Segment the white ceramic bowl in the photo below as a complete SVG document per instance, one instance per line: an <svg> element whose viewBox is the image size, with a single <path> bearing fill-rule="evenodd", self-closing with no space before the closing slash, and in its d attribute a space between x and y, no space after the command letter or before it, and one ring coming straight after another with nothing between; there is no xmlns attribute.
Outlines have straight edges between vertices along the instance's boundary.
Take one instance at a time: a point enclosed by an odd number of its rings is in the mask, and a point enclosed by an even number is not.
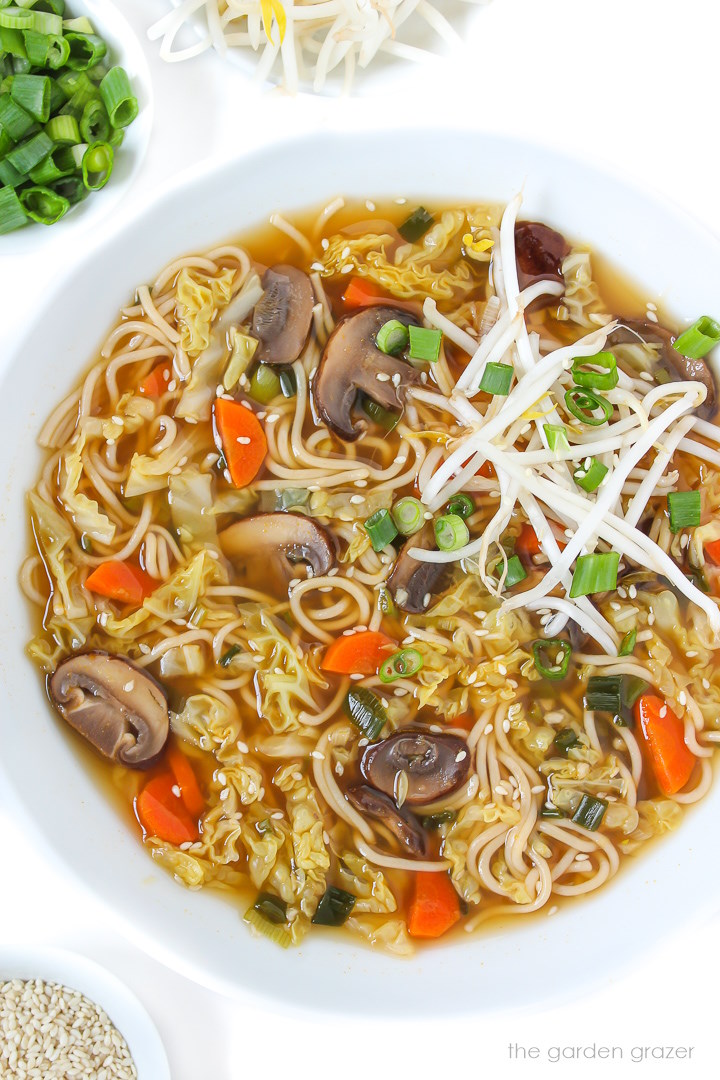
<svg viewBox="0 0 720 1080"><path fill-rule="evenodd" d="M599 169L527 144L467 133L399 131L350 135L330 132L278 147L185 179L111 237L46 300L0 381L0 551L0 679L3 705L0 715L0 771L19 820L34 828L37 839L111 909L115 923L148 952L202 983L235 994L248 991L301 1008L416 1015L503 1008L575 992L584 981L607 979L663 935L715 908L720 889L720 862L705 856L716 832L720 787L690 813L681 828L624 868L615 882L549 918L522 918L474 937L423 950L406 962L356 946L342 935L310 936L300 948L284 952L247 932L237 907L212 891L188 892L159 870L83 768L69 734L50 712L39 677L22 650L30 634L29 612L16 583L27 540L24 493L34 480L41 460L33 439L45 417L77 381L123 304L173 256L230 238L275 210L316 204L338 193L367 197L401 194L426 200L503 201L524 185L523 216L542 219L589 243L643 284L645 295L663 301L680 320L717 312L718 241L682 213Z"/></svg>
<svg viewBox="0 0 720 1080"><path fill-rule="evenodd" d="M116 149L112 176L104 188L89 195L83 202L69 210L63 218L51 227L32 222L18 230L0 237L0 256L39 251L50 242L67 245L80 244L88 230L96 228L118 205L134 182L146 154L153 122L153 96L149 68L141 46L131 26L115 5L107 0L67 0L67 17L88 16L100 37L108 43L108 54L113 64L121 65L126 71L139 104L139 115L126 130L122 145Z"/></svg>
<svg viewBox="0 0 720 1080"><path fill-rule="evenodd" d="M80 992L102 1008L125 1040L136 1067L139 1080L171 1080L167 1057L157 1029L144 1007L126 985L105 968L79 954L63 950L27 947L3 947L0 951L0 982L15 979L29 980L39 978L46 982L58 983Z"/></svg>

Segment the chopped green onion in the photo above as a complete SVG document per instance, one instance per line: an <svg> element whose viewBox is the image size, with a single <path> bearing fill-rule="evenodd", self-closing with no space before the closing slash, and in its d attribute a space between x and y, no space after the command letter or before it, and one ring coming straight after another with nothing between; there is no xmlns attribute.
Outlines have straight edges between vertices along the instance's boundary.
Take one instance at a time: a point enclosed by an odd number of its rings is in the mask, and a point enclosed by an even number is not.
<svg viewBox="0 0 720 1080"><path fill-rule="evenodd" d="M504 396L508 395L514 372L514 368L510 365L493 362L488 362L485 367L479 387L481 391L498 396Z"/></svg>
<svg viewBox="0 0 720 1080"><path fill-rule="evenodd" d="M12 187L0 188L0 235L8 233L26 224L28 217L20 201Z"/></svg>
<svg viewBox="0 0 720 1080"><path fill-rule="evenodd" d="M5 7L0 9L0 27L22 30L32 28L32 13L17 7Z"/></svg>
<svg viewBox="0 0 720 1080"><path fill-rule="evenodd" d="M450 809L446 809L430 815L422 816L421 822L424 829L433 831L446 824L452 824L457 818L457 811Z"/></svg>
<svg viewBox="0 0 720 1080"><path fill-rule="evenodd" d="M396 618L398 613L391 592L383 585L378 591L377 602L378 610L384 614L392 618Z"/></svg>
<svg viewBox="0 0 720 1080"><path fill-rule="evenodd" d="M384 408L367 395L362 394L360 399L361 407L366 416L374 422L378 424L388 431L392 431L400 420L400 414Z"/></svg>
<svg viewBox="0 0 720 1080"><path fill-rule="evenodd" d="M19 172L27 174L52 150L53 146L52 142L44 132L40 131L21 142L11 151L6 156L6 160L10 162Z"/></svg>
<svg viewBox="0 0 720 1080"><path fill-rule="evenodd" d="M399 226L398 231L403 239L410 243L415 243L420 240L432 225L434 223L434 219L424 207L419 207L410 214L410 216Z"/></svg>
<svg viewBox="0 0 720 1080"><path fill-rule="evenodd" d="M625 657L633 654L636 643L637 635L637 629L633 628L625 634L621 642L618 652L618 657Z"/></svg>
<svg viewBox="0 0 720 1080"><path fill-rule="evenodd" d="M544 429L549 449L554 453L559 453L565 451L569 451L570 445L567 436L567 429L562 425L557 425L545 424Z"/></svg>
<svg viewBox="0 0 720 1080"><path fill-rule="evenodd" d="M23 31L23 41L28 61L32 67L39 68L44 68L49 66L49 60L53 39L47 34L37 32L33 30Z"/></svg>
<svg viewBox="0 0 720 1080"><path fill-rule="evenodd" d="M111 146L105 142L95 142L87 148L82 160L82 175L85 186L92 191L98 190L105 186L111 175L113 168L114 152Z"/></svg>
<svg viewBox="0 0 720 1080"><path fill-rule="evenodd" d="M294 370L290 367L288 368L281 368L278 373L281 392L286 399L291 399L297 395L297 382Z"/></svg>
<svg viewBox="0 0 720 1080"><path fill-rule="evenodd" d="M402 534L408 536L412 535L421 529L424 523L424 508L417 498L406 496L395 503L391 511L393 519L398 530Z"/></svg>
<svg viewBox="0 0 720 1080"><path fill-rule="evenodd" d="M80 132L77 121L73 115L58 115L52 117L45 126L45 132L52 141L57 145L74 145L81 142Z"/></svg>
<svg viewBox="0 0 720 1080"><path fill-rule="evenodd" d="M546 802L541 809L540 816L543 818L556 819L565 817L565 815L559 808L548 802Z"/></svg>
<svg viewBox="0 0 720 1080"><path fill-rule="evenodd" d="M5 185L6 187L15 189L21 187L28 179L27 175L18 171L7 159L0 161L0 184Z"/></svg>
<svg viewBox="0 0 720 1080"><path fill-rule="evenodd" d="M0 125L0 159L4 158L7 152L12 149L15 144L13 140L5 128Z"/></svg>
<svg viewBox="0 0 720 1080"><path fill-rule="evenodd" d="M242 651L242 647L238 644L233 645L220 657L219 664L224 668L228 667L234 658Z"/></svg>
<svg viewBox="0 0 720 1080"><path fill-rule="evenodd" d="M585 706L588 710L615 713L619 712L621 707L622 693L621 687L622 685L621 676L617 675L609 676L591 676L588 681L585 697Z"/></svg>
<svg viewBox="0 0 720 1080"><path fill-rule="evenodd" d="M388 719L387 714L378 697L371 691L364 687L355 686L349 690L344 703L344 709L349 719L368 740L373 741L379 736Z"/></svg>
<svg viewBox="0 0 720 1080"><path fill-rule="evenodd" d="M63 29L66 31L73 31L85 34L94 34L94 28L89 19L85 16L77 16L79 17L65 19L63 22Z"/></svg>
<svg viewBox="0 0 720 1080"><path fill-rule="evenodd" d="M507 590L527 578L527 573L518 555L512 555L507 561L507 570L504 583L504 590ZM499 580L502 576L503 564L501 559L493 568L493 573Z"/></svg>
<svg viewBox="0 0 720 1080"><path fill-rule="evenodd" d="M125 135L124 129L112 129L110 134L107 140L114 149L121 145L124 139Z"/></svg>
<svg viewBox="0 0 720 1080"><path fill-rule="evenodd" d="M32 13L32 24L30 30L24 33L34 32L38 34L58 36L62 36L63 32L63 23L61 17L53 13L35 9Z"/></svg>
<svg viewBox="0 0 720 1080"><path fill-rule="evenodd" d="M707 316L702 316L678 337L673 344L674 349L686 357L693 359L701 359L720 342L720 323Z"/></svg>
<svg viewBox="0 0 720 1080"><path fill-rule="evenodd" d="M137 116L139 108L137 98L133 95L129 80L127 75L122 67L112 67L105 76L100 84L100 93L109 116L111 125L115 128L123 128L129 125Z"/></svg>
<svg viewBox="0 0 720 1080"><path fill-rule="evenodd" d="M53 224L63 216L69 208L70 204L68 200L47 187L36 186L22 189L20 193L20 199L27 214L31 219L39 223L47 225Z"/></svg>
<svg viewBox="0 0 720 1080"><path fill-rule="evenodd" d="M567 675L572 654L572 650L569 642L563 639L538 639L533 644L532 648L535 668L543 678L554 681L563 680Z"/></svg>
<svg viewBox="0 0 720 1080"><path fill-rule="evenodd" d="M272 366L260 363L255 369L250 381L249 394L258 402L262 404L268 404L276 397L281 394L280 380Z"/></svg>
<svg viewBox="0 0 720 1080"><path fill-rule="evenodd" d="M565 407L570 414L582 422L591 426L600 426L609 420L613 411L613 406L603 397L590 389L575 387L565 392ZM603 413L600 418L594 414L599 410Z"/></svg>
<svg viewBox="0 0 720 1080"><path fill-rule="evenodd" d="M24 138L31 132L35 125L33 118L20 106L13 100L10 94L1 94L0 99L0 124L14 141L18 141Z"/></svg>
<svg viewBox="0 0 720 1080"><path fill-rule="evenodd" d="M398 530L390 513L384 508L375 512L364 522L364 526L371 540L373 549L377 552L383 551L398 535Z"/></svg>
<svg viewBox="0 0 720 1080"><path fill-rule="evenodd" d="M80 544L81 548L85 553L92 554L94 550L93 542L91 537L86 533L82 533L80 537Z"/></svg>
<svg viewBox="0 0 720 1080"><path fill-rule="evenodd" d="M84 70L96 64L107 52L107 44L95 34L72 31L64 34L64 39L69 46L70 52L66 62L68 67L72 70Z"/></svg>
<svg viewBox="0 0 720 1080"><path fill-rule="evenodd" d="M93 85L86 72L80 71L65 70L58 76L56 81L66 95L67 99L69 99L79 92L83 92L87 95L94 95L100 91Z"/></svg>
<svg viewBox="0 0 720 1080"><path fill-rule="evenodd" d="M475 505L472 499L467 495L463 493L459 493L451 497L446 504L445 511L448 514L455 515L465 519L469 518L475 511Z"/></svg>
<svg viewBox="0 0 720 1080"><path fill-rule="evenodd" d="M565 728L558 731L553 741L555 747L562 753L567 754L569 750L581 744L577 733L571 728Z"/></svg>
<svg viewBox="0 0 720 1080"><path fill-rule="evenodd" d="M434 528L436 543L439 550L449 552L459 550L468 544L470 537L469 529L463 518L456 514L444 514L435 523Z"/></svg>
<svg viewBox="0 0 720 1080"><path fill-rule="evenodd" d="M608 472L608 468L594 457L592 457L588 466L584 465L574 470L573 475L575 481L578 486L589 493L593 493L598 489Z"/></svg>
<svg viewBox="0 0 720 1080"><path fill-rule="evenodd" d="M380 680L384 683L392 683L398 679L415 675L423 666L424 661L421 653L416 648L407 648L394 653L383 662L379 670Z"/></svg>
<svg viewBox="0 0 720 1080"><path fill-rule="evenodd" d="M90 143L107 140L111 130L109 120L104 105L100 99L94 98L85 104L79 123L82 141Z"/></svg>
<svg viewBox="0 0 720 1080"><path fill-rule="evenodd" d="M49 77L30 74L17 74L13 79L12 86L10 91L12 99L36 120L43 124L48 121L50 114L51 82Z"/></svg>
<svg viewBox="0 0 720 1080"><path fill-rule="evenodd" d="M410 348L409 355L410 360L426 361L432 363L438 361L443 333L440 330L416 326L411 324L408 328Z"/></svg>
<svg viewBox="0 0 720 1080"><path fill-rule="evenodd" d="M573 822L590 831L596 831L600 825L607 809L608 803L604 800L585 794L584 793L571 819Z"/></svg>
<svg viewBox="0 0 720 1080"><path fill-rule="evenodd" d="M255 910L271 922L277 924L281 924L287 922L287 906L286 902L270 893L261 893L253 906Z"/></svg>
<svg viewBox="0 0 720 1080"><path fill-rule="evenodd" d="M69 174L73 170L62 166L62 156L59 152L62 148L57 147L34 168L30 172L30 179L36 184L43 185L47 185ZM59 162L57 156L61 159Z"/></svg>
<svg viewBox="0 0 720 1080"><path fill-rule="evenodd" d="M574 360L571 372L575 385L596 390L609 390L616 387L619 379L616 359L613 353L605 351L586 357L579 357Z"/></svg>
<svg viewBox="0 0 720 1080"><path fill-rule="evenodd" d="M572 581L570 593L571 598L614 590L616 588L619 557L617 552L585 554L578 557Z"/></svg>
<svg viewBox="0 0 720 1080"><path fill-rule="evenodd" d="M252 907L245 913L244 920L253 927L276 944L283 948L288 948L292 943L292 937L284 925L277 924L269 920L254 907Z"/></svg>
<svg viewBox="0 0 720 1080"><path fill-rule="evenodd" d="M47 59L47 66L53 71L61 69L66 63L70 53L70 47L65 38L58 35L50 35ZM25 36L26 42L28 36L27 31Z"/></svg>
<svg viewBox="0 0 720 1080"><path fill-rule="evenodd" d="M89 192L83 183L81 177L77 176L67 176L54 182L51 186L52 190L61 197L66 198L72 206L82 201L88 196Z"/></svg>
<svg viewBox="0 0 720 1080"><path fill-rule="evenodd" d="M349 916L356 902L356 896L334 886L329 886L320 901L312 920L312 924L336 927L343 925Z"/></svg>
<svg viewBox="0 0 720 1080"><path fill-rule="evenodd" d="M687 527L696 527L700 525L701 519L701 494L699 490L672 492L667 495L667 501L671 532L676 533Z"/></svg>
<svg viewBox="0 0 720 1080"><path fill-rule="evenodd" d="M0 27L0 53L6 54L15 60L20 59L27 59L27 54L24 39L24 35L27 31L12 28ZM12 64L12 70L14 70L14 64Z"/></svg>
<svg viewBox="0 0 720 1080"><path fill-rule="evenodd" d="M376 336L376 342L377 348L387 355L396 355L402 351L407 345L409 340L408 326L398 320L390 320L382 325Z"/></svg>

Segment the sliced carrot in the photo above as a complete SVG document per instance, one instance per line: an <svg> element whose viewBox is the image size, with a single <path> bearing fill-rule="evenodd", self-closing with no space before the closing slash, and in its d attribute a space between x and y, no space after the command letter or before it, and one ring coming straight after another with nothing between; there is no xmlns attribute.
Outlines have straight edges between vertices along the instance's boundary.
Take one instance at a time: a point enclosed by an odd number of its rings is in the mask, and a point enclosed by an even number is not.
<svg viewBox="0 0 720 1080"><path fill-rule="evenodd" d="M407 923L408 932L412 937L429 938L437 938L449 930L460 919L460 907L459 898L447 874L439 872L417 872L414 881L414 890Z"/></svg>
<svg viewBox="0 0 720 1080"><path fill-rule="evenodd" d="M146 834L175 845L198 840L198 826L191 817L182 800L172 788L177 787L175 778L170 773L157 776L148 781L135 800L135 810L138 820Z"/></svg>
<svg viewBox="0 0 720 1080"><path fill-rule="evenodd" d="M164 361L154 367L152 370L141 383L139 387L139 392L151 397L160 397L167 389L172 376L172 363L169 361Z"/></svg>
<svg viewBox="0 0 720 1080"><path fill-rule="evenodd" d="M467 731L471 731L477 721L477 717L469 712L463 714L449 722L451 727L460 728Z"/></svg>
<svg viewBox="0 0 720 1080"><path fill-rule="evenodd" d="M720 565L720 539L704 544L704 552L711 560L716 565Z"/></svg>
<svg viewBox="0 0 720 1080"><path fill-rule="evenodd" d="M180 796L187 810L194 818L198 818L203 812L205 808L205 801L202 794L191 763L182 750L175 746L170 746L168 750L168 762L177 786L180 791Z"/></svg>
<svg viewBox="0 0 720 1080"><path fill-rule="evenodd" d="M697 761L685 743L683 723L659 696L644 693L636 702L634 708L635 719L642 732L659 787L665 795L675 794L688 782Z"/></svg>
<svg viewBox="0 0 720 1080"><path fill-rule="evenodd" d="M476 475L482 476L487 479L491 479L495 478L497 474L493 465L490 461L485 461L478 470Z"/></svg>
<svg viewBox="0 0 720 1080"><path fill-rule="evenodd" d="M223 398L217 398L214 408L215 424L234 487L241 488L250 484L260 470L268 450L267 442L262 425L252 411L239 403Z"/></svg>
<svg viewBox="0 0 720 1080"><path fill-rule="evenodd" d="M147 595L151 594L157 583L143 571L132 564L118 561L108 561L99 565L86 579L85 586L90 592L118 601L139 606Z"/></svg>
<svg viewBox="0 0 720 1080"><path fill-rule="evenodd" d="M371 282L359 277L351 277L342 297L344 304L348 307L355 308L375 305L385 302L389 299L388 295Z"/></svg>
<svg viewBox="0 0 720 1080"><path fill-rule="evenodd" d="M540 553L541 547L536 533L534 529L529 523L524 523L521 529L515 545L515 549L518 554L529 557Z"/></svg>
<svg viewBox="0 0 720 1080"><path fill-rule="evenodd" d="M343 674L357 674L370 675L375 674L382 663L396 647L396 643L381 631L362 631L338 638L327 648L321 664L322 668L326 671Z"/></svg>

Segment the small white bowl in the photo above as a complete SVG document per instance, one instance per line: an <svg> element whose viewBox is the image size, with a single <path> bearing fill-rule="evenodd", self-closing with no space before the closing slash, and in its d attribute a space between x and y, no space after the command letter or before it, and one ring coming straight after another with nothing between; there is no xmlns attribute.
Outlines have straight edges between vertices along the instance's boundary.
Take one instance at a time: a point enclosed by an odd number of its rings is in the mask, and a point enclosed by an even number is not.
<svg viewBox="0 0 720 1080"><path fill-rule="evenodd" d="M0 983L14 979L30 980L38 978L77 990L103 1009L125 1040L137 1071L138 1080L170 1080L170 1070L166 1054L158 1032L151 1018L141 1003L123 982L105 968L79 954L64 950L28 947L0 948Z"/></svg>
<svg viewBox="0 0 720 1080"><path fill-rule="evenodd" d="M73 207L54 225L46 226L32 222L17 230L0 237L0 255L19 255L36 252L51 243L68 244L78 242L80 234L94 227L116 207L134 183L146 153L152 128L154 108L150 71L143 49L128 21L115 5L104 0L68 0L68 17L88 16L97 33L108 43L108 54L113 64L122 66L126 71L139 105L139 114L126 131L122 144L116 150L112 175L105 187L90 194L82 203Z"/></svg>

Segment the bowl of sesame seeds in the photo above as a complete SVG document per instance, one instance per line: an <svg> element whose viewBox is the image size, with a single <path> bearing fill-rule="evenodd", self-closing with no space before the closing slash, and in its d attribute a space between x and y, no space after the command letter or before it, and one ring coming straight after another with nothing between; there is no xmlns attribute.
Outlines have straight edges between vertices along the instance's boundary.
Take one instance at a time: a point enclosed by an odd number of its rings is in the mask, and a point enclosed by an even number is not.
<svg viewBox="0 0 720 1080"><path fill-rule="evenodd" d="M119 979L98 964L78 954L62 950L14 947L0 949L0 1075L25 1080L170 1080L170 1071L164 1048L154 1023L141 1003Z"/></svg>

